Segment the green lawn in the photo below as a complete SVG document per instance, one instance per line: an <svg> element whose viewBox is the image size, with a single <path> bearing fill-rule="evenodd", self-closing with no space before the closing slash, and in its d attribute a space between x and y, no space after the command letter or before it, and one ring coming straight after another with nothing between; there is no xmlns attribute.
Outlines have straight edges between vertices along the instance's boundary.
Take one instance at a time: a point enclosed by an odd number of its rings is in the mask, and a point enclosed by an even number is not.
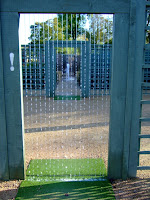
<svg viewBox="0 0 150 200"><path fill-rule="evenodd" d="M26 179L29 180L44 180L71 179L95 179L106 178L106 169L104 163L102 159L48 159L42 160L33 160L31 161L26 174L27 175Z"/></svg>
<svg viewBox="0 0 150 200"><path fill-rule="evenodd" d="M111 184L106 178L106 169L104 163L102 159L52 159L48 160L32 160L28 168L27 173L26 180L22 182L17 195L16 200L33 199L33 200L48 199L54 200L55 199L63 199L76 200L80 199L84 200L105 199L115 199Z"/></svg>

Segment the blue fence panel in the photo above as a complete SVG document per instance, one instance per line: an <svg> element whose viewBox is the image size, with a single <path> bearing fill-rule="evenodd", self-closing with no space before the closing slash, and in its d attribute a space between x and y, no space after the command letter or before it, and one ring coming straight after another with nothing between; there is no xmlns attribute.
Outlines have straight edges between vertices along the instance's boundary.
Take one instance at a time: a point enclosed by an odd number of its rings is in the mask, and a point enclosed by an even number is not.
<svg viewBox="0 0 150 200"><path fill-rule="evenodd" d="M45 89L45 64L44 45L40 46L40 49L37 47L33 45L23 45L21 46L22 54L22 65L23 83L23 89L26 90L41 90Z"/></svg>
<svg viewBox="0 0 150 200"><path fill-rule="evenodd" d="M92 45L91 50L91 89L100 90L100 94L99 92L100 95L102 90L103 90L105 94L107 90L108 95L111 83L111 75L112 57L112 45L105 44L107 45Z"/></svg>
<svg viewBox="0 0 150 200"><path fill-rule="evenodd" d="M45 63L45 52L44 45L40 45L39 49L39 45L35 45L29 44L31 45L23 45L21 46L22 52L22 63L23 83L23 87L24 91L31 90L46 90L46 84ZM91 44L91 80L90 86L91 84L91 90L99 91L98 95L99 94L110 94L111 83L111 79L112 57L112 45L104 44L106 45L97 45ZM147 83L150 82L150 69L148 68L144 70L144 79L143 81ZM145 64L150 64L150 51L146 49L145 54ZM143 94L149 94L150 92L150 87L146 86L143 89Z"/></svg>

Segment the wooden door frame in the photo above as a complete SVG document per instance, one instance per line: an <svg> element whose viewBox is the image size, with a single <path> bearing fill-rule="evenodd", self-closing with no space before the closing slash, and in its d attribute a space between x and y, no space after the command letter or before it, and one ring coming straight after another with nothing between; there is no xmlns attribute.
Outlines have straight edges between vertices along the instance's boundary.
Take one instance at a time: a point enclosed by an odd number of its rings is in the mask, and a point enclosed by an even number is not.
<svg viewBox="0 0 150 200"><path fill-rule="evenodd" d="M142 62L144 22L143 21L145 7L145 1L137 0L80 0L73 1L67 0L61 0L57 1L49 0L0 0L0 22L1 26L0 33L0 64L1 72L0 91L2 91L2 100L0 104L4 109L0 110L0 132L0 136L3 146L0 150L0 160L4 160L3 165L0 161L0 179L24 179L25 175L24 164L24 140L23 109L22 80L19 55L19 37L18 33L19 21L19 13L99 13L114 14L114 27L112 63L111 99L110 108L110 119L109 142L108 173L108 178L114 179L121 178L125 179L129 177L136 177L137 139L138 127L136 127L139 117L139 101L140 79ZM15 55L14 63L15 71L10 71L10 60L9 55L12 51Z"/></svg>

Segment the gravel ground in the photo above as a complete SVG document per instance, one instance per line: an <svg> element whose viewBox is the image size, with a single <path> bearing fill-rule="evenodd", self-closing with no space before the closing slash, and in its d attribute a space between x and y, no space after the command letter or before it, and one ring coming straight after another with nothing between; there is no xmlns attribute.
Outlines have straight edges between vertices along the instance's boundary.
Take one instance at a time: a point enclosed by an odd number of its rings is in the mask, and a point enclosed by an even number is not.
<svg viewBox="0 0 150 200"><path fill-rule="evenodd" d="M108 150L109 116L109 96L103 96L101 97L87 99L83 99L79 101L55 101L49 98L43 97L24 97L24 101L25 133L24 137L25 143L25 149L26 167L27 167L31 159L66 158L95 158L102 157L107 167ZM125 181L118 180L116 181L112 181L112 185L117 199L150 199L150 171L140 171L137 175L138 178ZM14 199L21 181L9 181L7 182L0 182L0 199L5 200L10 199ZM148 140L143 140L141 143L141 150L150 150L150 144ZM140 158L140 164L145 165L150 165L150 155L146 159L143 157ZM146 133L150 130L148 124L143 124L142 129L142 134ZM143 109L143 116L148 116L150 112L150 108L145 106Z"/></svg>

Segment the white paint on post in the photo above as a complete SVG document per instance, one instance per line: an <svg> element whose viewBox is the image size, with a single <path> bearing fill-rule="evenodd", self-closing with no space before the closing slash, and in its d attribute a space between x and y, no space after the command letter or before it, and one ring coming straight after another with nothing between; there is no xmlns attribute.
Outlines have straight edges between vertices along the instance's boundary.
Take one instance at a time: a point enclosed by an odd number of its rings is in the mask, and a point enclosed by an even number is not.
<svg viewBox="0 0 150 200"><path fill-rule="evenodd" d="M9 54L10 58L11 65L10 70L13 71L14 71L14 65L13 67L14 59L14 53L11 53Z"/></svg>

